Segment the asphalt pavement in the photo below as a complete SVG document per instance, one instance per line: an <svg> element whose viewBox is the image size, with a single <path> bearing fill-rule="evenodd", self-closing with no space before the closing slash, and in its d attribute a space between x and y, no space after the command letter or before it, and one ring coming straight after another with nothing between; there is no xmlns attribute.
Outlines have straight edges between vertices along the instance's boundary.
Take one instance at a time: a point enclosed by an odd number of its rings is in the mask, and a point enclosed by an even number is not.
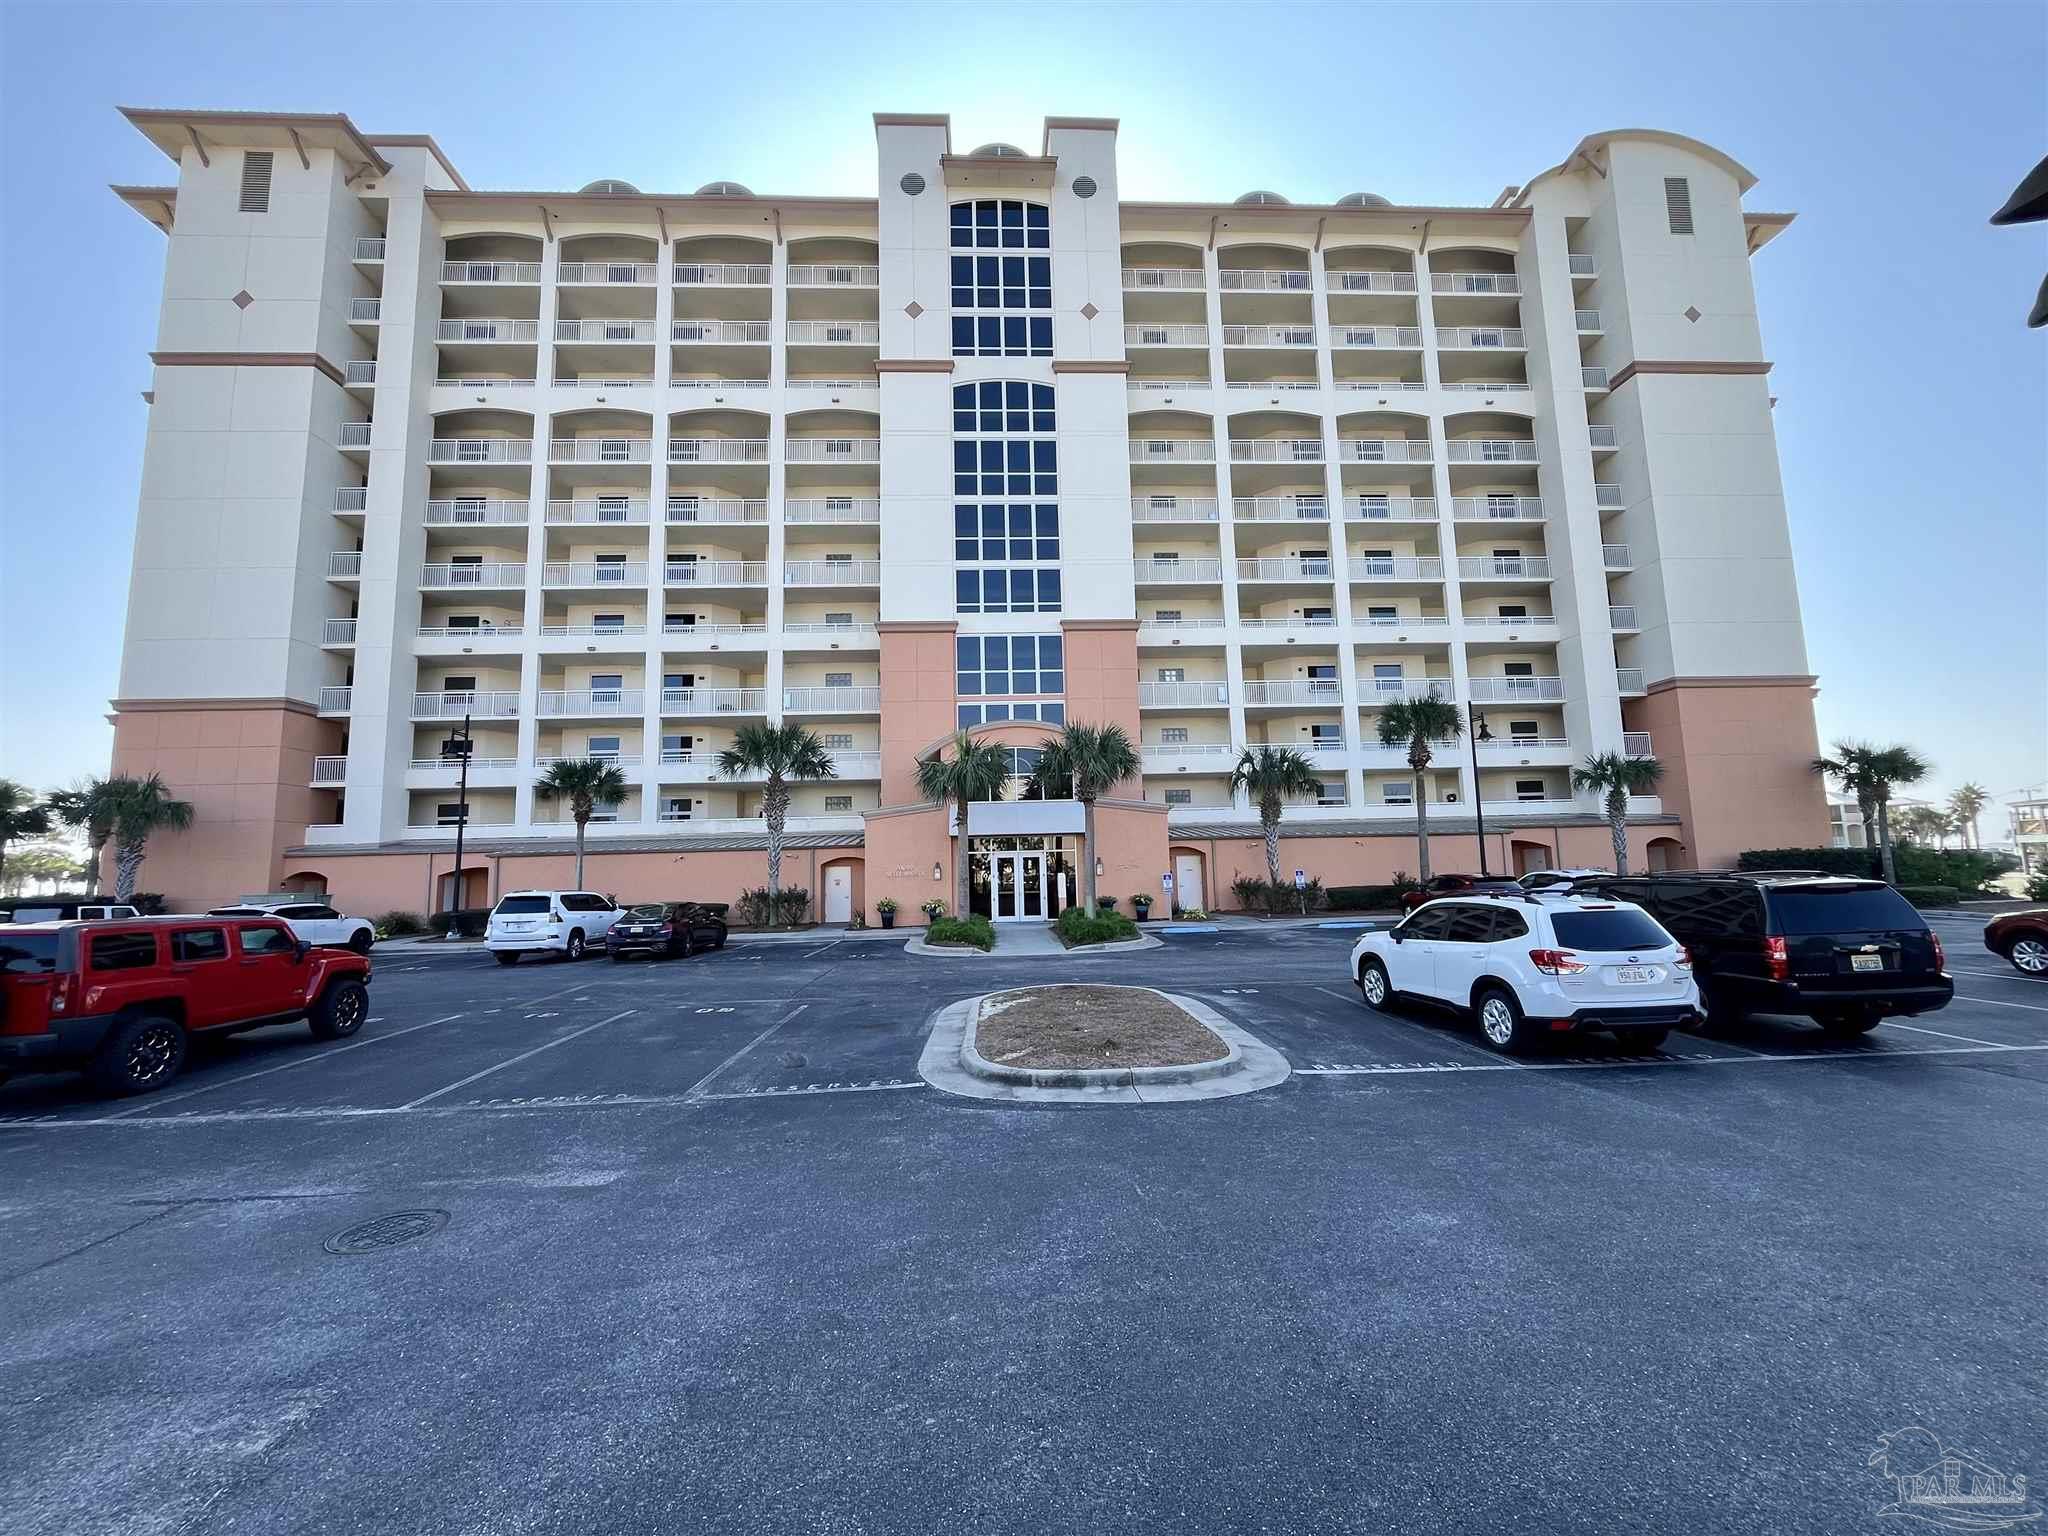
<svg viewBox="0 0 2048 1536"><path fill-rule="evenodd" d="M2047 1170L2048 992L1976 947L1976 921L1940 919L1960 992L1954 1006L1842 1046L1786 1019L1673 1037L1647 1057L1589 1041L1510 1064L1449 1018L1366 1010L1346 981L1347 930L1172 935L1163 949L1038 962L916 958L878 941L748 944L678 962L496 965L474 951L380 957L366 1032L326 1046L291 1025L201 1047L184 1077L149 1099L95 1100L78 1078L23 1078L0 1088L0 1504L9 1532L371 1532L1532 1531L1877 1531L1892 1488L1865 1464L1880 1435L1915 1423L2009 1473L2048 1473L2048 1275L2039 1202ZM914 1070L930 1015L957 997L1062 979L1153 984L1197 997L1286 1054L1295 1074L1277 1089L1213 1103L1114 1109L1000 1106L938 1094Z"/></svg>

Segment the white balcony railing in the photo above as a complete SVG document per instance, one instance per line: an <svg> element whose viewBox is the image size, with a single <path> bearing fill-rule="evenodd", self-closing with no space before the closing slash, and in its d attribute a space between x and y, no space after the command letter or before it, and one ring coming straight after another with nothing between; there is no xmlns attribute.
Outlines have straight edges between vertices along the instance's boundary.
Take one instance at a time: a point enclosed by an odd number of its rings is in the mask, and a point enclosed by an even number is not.
<svg viewBox="0 0 2048 1536"><path fill-rule="evenodd" d="M879 381L875 378L859 379L855 378L806 377L785 379L785 386L791 389L828 391L838 393L853 391L875 391L879 389ZM751 387L765 387L768 381L762 380L743 381Z"/></svg>
<svg viewBox="0 0 2048 1536"><path fill-rule="evenodd" d="M1526 346L1525 332L1519 327L1437 327L1436 344L1440 350L1523 350Z"/></svg>
<svg viewBox="0 0 2048 1536"><path fill-rule="evenodd" d="M1597 257L1590 253L1568 253L1568 264L1569 274L1574 277L1593 277L1597 275Z"/></svg>
<svg viewBox="0 0 2048 1536"><path fill-rule="evenodd" d="M682 286L768 286L772 280L772 267L765 263L709 263L676 261L673 270L673 283Z"/></svg>
<svg viewBox="0 0 2048 1536"><path fill-rule="evenodd" d="M380 262L385 259L386 241L381 237L357 237L353 244L353 261L358 262Z"/></svg>
<svg viewBox="0 0 2048 1536"><path fill-rule="evenodd" d="M463 767L463 756L458 752L432 757L410 759L408 767L414 773L445 774L449 780L457 779ZM467 758L468 768L473 777L481 772L501 772L515 769L519 764L517 757L483 757L472 754ZM471 818L470 825L477 825L475 819Z"/></svg>
<svg viewBox="0 0 2048 1536"><path fill-rule="evenodd" d="M1543 750L1564 750L1569 748L1569 738L1561 736L1523 735L1502 734L1476 744L1480 755L1507 755Z"/></svg>
<svg viewBox="0 0 2048 1536"><path fill-rule="evenodd" d="M1345 518L1350 521L1435 521L1438 517L1436 498L1367 494L1361 494L1344 498Z"/></svg>
<svg viewBox="0 0 2048 1536"><path fill-rule="evenodd" d="M541 279L541 262L472 261L446 260L441 265L440 281L444 284L538 284Z"/></svg>
<svg viewBox="0 0 2048 1536"><path fill-rule="evenodd" d="M484 588L502 589L524 587L526 568L525 562L481 561L424 564L420 569L419 586L423 589Z"/></svg>
<svg viewBox="0 0 2048 1536"><path fill-rule="evenodd" d="M1602 330L1602 320L1600 311L1596 309L1578 309L1574 315L1576 331L1580 334L1599 334Z"/></svg>
<svg viewBox="0 0 2048 1536"><path fill-rule="evenodd" d="M651 343L655 338L655 322L647 319L617 318L557 320L554 327L554 340L559 343Z"/></svg>
<svg viewBox="0 0 2048 1536"><path fill-rule="evenodd" d="M880 517L880 499L872 497L828 497L824 498L791 498L784 501L784 523L789 524L817 524L834 525L879 523Z"/></svg>
<svg viewBox="0 0 2048 1536"><path fill-rule="evenodd" d="M1432 272L1431 285L1433 293L1455 295L1517 295L1522 291L1517 274L1486 272Z"/></svg>
<svg viewBox="0 0 2048 1536"><path fill-rule="evenodd" d="M789 265L786 280L790 287L859 288L874 288L879 286L879 266L874 264L828 264L805 263Z"/></svg>
<svg viewBox="0 0 2048 1536"><path fill-rule="evenodd" d="M1298 348L1315 347L1316 333L1313 324L1245 324L1225 324L1222 328L1224 346L1229 347L1277 347Z"/></svg>
<svg viewBox="0 0 2048 1536"><path fill-rule="evenodd" d="M1212 557L1177 559L1140 556L1134 561L1135 581L1142 583L1216 583L1222 580L1222 561Z"/></svg>
<svg viewBox="0 0 2048 1536"><path fill-rule="evenodd" d="M1248 706L1299 706L1333 708L1342 704L1341 685L1339 679L1319 679L1262 681L1246 680L1243 687L1244 703Z"/></svg>
<svg viewBox="0 0 2048 1536"><path fill-rule="evenodd" d="M1626 544L1602 544L1603 568L1608 571L1625 571L1633 568L1630 546Z"/></svg>
<svg viewBox="0 0 2048 1536"><path fill-rule="evenodd" d="M516 691L443 691L418 691L413 696L411 715L413 719L458 720L466 716L474 718L517 718L519 697Z"/></svg>
<svg viewBox="0 0 2048 1536"><path fill-rule="evenodd" d="M1331 346L1337 349L1419 349L1422 345L1421 327L1381 325L1334 325L1331 331Z"/></svg>
<svg viewBox="0 0 2048 1536"><path fill-rule="evenodd" d="M1202 681L1140 681L1139 686L1139 702L1141 707L1206 707L1228 708L1229 684L1224 680Z"/></svg>
<svg viewBox="0 0 2048 1536"><path fill-rule="evenodd" d="M1327 557L1243 557L1236 560L1236 573L1239 581L1301 581L1328 582L1333 575L1333 562Z"/></svg>
<svg viewBox="0 0 2048 1536"><path fill-rule="evenodd" d="M605 437L601 438L557 438L550 441L549 460L556 463L582 463L633 464L650 463L652 459L652 440L644 438Z"/></svg>
<svg viewBox="0 0 2048 1536"><path fill-rule="evenodd" d="M579 375L572 378L558 377L553 381L558 388L604 390L652 388L655 380L650 376L609 376Z"/></svg>
<svg viewBox="0 0 2048 1536"><path fill-rule="evenodd" d="M765 498L741 498L686 496L673 496L667 499L666 521L671 524L758 524L767 522L768 504Z"/></svg>
<svg viewBox="0 0 2048 1536"><path fill-rule="evenodd" d="M1475 676L1468 679L1469 697L1476 703L1556 702L1564 699L1564 680L1557 676Z"/></svg>
<svg viewBox="0 0 2048 1536"><path fill-rule="evenodd" d="M1127 378L1126 387L1128 391L1138 393L1169 393L1210 388L1210 381L1204 377L1186 377L1182 378Z"/></svg>
<svg viewBox="0 0 2048 1536"><path fill-rule="evenodd" d="M768 443L766 439L710 438L682 438L670 437L667 447L669 464L766 464L768 460Z"/></svg>
<svg viewBox="0 0 2048 1536"><path fill-rule="evenodd" d="M1632 604L1616 604L1609 607L1610 628L1617 632L1634 632L1640 629L1637 607Z"/></svg>
<svg viewBox="0 0 2048 1536"><path fill-rule="evenodd" d="M1181 743L1145 743L1140 750L1145 771L1191 771L1228 772L1243 749L1229 742L1185 742Z"/></svg>
<svg viewBox="0 0 2048 1536"><path fill-rule="evenodd" d="M337 551L329 553L326 573L329 579L352 580L360 578L362 563L362 551Z"/></svg>
<svg viewBox="0 0 2048 1536"><path fill-rule="evenodd" d="M766 561L729 560L671 560L664 567L664 584L671 587L766 586L768 579L768 565Z"/></svg>
<svg viewBox="0 0 2048 1536"><path fill-rule="evenodd" d="M1440 581L1443 574L1442 558L1434 556L1369 556L1352 558L1349 564L1349 578L1355 581L1417 580Z"/></svg>
<svg viewBox="0 0 2048 1536"><path fill-rule="evenodd" d="M878 437L839 437L835 438L787 438L785 444L785 463L790 464L878 464L880 460L880 441Z"/></svg>
<svg viewBox="0 0 2048 1536"><path fill-rule="evenodd" d="M733 637L765 635L768 626L761 621L730 623L665 621L661 628L663 636L687 640L722 643ZM858 626L811 626L786 624L782 627L787 633L815 628L829 628L834 632L852 633ZM761 647L741 647L755 649Z"/></svg>
<svg viewBox="0 0 2048 1536"><path fill-rule="evenodd" d="M877 559L786 561L783 568L783 582L785 586L867 586L880 584L882 563Z"/></svg>
<svg viewBox="0 0 2048 1536"><path fill-rule="evenodd" d="M1313 286L1311 272L1305 269L1220 269L1218 275L1218 291L1271 292L1310 292Z"/></svg>
<svg viewBox="0 0 2048 1536"><path fill-rule="evenodd" d="M873 347L879 345L879 322L868 320L791 320L786 323L786 339L789 345L840 345Z"/></svg>
<svg viewBox="0 0 2048 1536"><path fill-rule="evenodd" d="M531 439L491 438L435 438L429 442L428 463L433 464L523 464L531 462L532 444Z"/></svg>
<svg viewBox="0 0 2048 1536"><path fill-rule="evenodd" d="M647 499L640 497L620 497L592 500L555 499L547 503L546 520L549 525L647 525L650 515Z"/></svg>
<svg viewBox="0 0 2048 1536"><path fill-rule="evenodd" d="M537 696L537 713L542 716L611 717L638 715L643 712L643 689L636 687L622 687L579 690L540 690Z"/></svg>
<svg viewBox="0 0 2048 1536"><path fill-rule="evenodd" d="M554 639L588 639L602 637L640 637L646 634L646 624L638 622L612 621L608 619L600 622L542 624L539 628L539 633L543 640Z"/></svg>
<svg viewBox="0 0 2048 1536"><path fill-rule="evenodd" d="M1290 634L1306 629L1335 628L1338 621L1332 616L1309 616L1292 615L1282 618L1246 617L1238 621L1241 628L1258 631L1283 631Z"/></svg>
<svg viewBox="0 0 2048 1536"><path fill-rule="evenodd" d="M528 522L529 503L523 499L483 498L438 498L429 500L423 519L423 527L480 526L522 526Z"/></svg>
<svg viewBox="0 0 2048 1536"><path fill-rule="evenodd" d="M1511 521L1540 521L1545 517L1541 497L1503 496L1453 497L1453 518L1457 521L1492 522Z"/></svg>
<svg viewBox="0 0 2048 1536"><path fill-rule="evenodd" d="M315 785L340 784L346 779L346 755L320 755L313 759L311 783Z"/></svg>
<svg viewBox="0 0 2048 1536"><path fill-rule="evenodd" d="M530 319L477 317L473 318L446 318L437 322L435 339L439 342L508 343L536 343L539 337L539 321Z"/></svg>
<svg viewBox="0 0 2048 1536"><path fill-rule="evenodd" d="M1124 339L1126 347L1206 347L1209 341L1207 324L1171 323L1125 324Z"/></svg>
<svg viewBox="0 0 2048 1536"><path fill-rule="evenodd" d="M1211 522L1218 520L1218 503L1215 497L1164 495L1137 495L1131 498L1132 520L1142 522Z"/></svg>
<svg viewBox="0 0 2048 1536"><path fill-rule="evenodd" d="M1332 270L1326 272L1326 284L1331 294L1354 293L1415 293L1417 289L1415 273L1387 270L1369 269L1348 271Z"/></svg>
<svg viewBox="0 0 2048 1536"><path fill-rule="evenodd" d="M1452 698L1454 683L1450 678L1361 677L1358 683L1361 704L1368 707L1393 701L1432 698L1448 701Z"/></svg>
<svg viewBox="0 0 2048 1536"><path fill-rule="evenodd" d="M589 563L550 561L543 565L542 580L544 586L579 588L600 587L645 587L648 577L648 563L643 560L621 560Z"/></svg>
<svg viewBox="0 0 2048 1536"><path fill-rule="evenodd" d="M829 754L839 779L866 779L879 777L881 754L878 750L846 749L834 749Z"/></svg>
<svg viewBox="0 0 2048 1536"><path fill-rule="evenodd" d="M1168 462L1213 462L1215 458L1214 440L1202 438L1136 438L1129 441L1132 464Z"/></svg>
<svg viewBox="0 0 2048 1536"><path fill-rule="evenodd" d="M1323 495L1288 495L1233 497L1232 502L1233 519L1240 521L1294 521L1327 522L1329 517L1328 501Z"/></svg>
<svg viewBox="0 0 2048 1536"><path fill-rule="evenodd" d="M1608 369L1597 366L1585 366L1580 369L1582 387L1588 390L1606 390L1610 387Z"/></svg>
<svg viewBox="0 0 2048 1536"><path fill-rule="evenodd" d="M349 420L338 423L338 446L344 449L355 448L366 448L370 446L373 424L369 421L355 421Z"/></svg>
<svg viewBox="0 0 2048 1536"><path fill-rule="evenodd" d="M318 712L322 714L349 713L351 706L352 687L344 686L324 686L319 689L317 697Z"/></svg>
<svg viewBox="0 0 2048 1536"><path fill-rule="evenodd" d="M786 712L803 713L875 713L881 709L880 685L853 685L849 686L824 686L788 687L783 690L783 708Z"/></svg>
<svg viewBox="0 0 2048 1536"><path fill-rule="evenodd" d="M1466 556L1458 559L1460 579L1493 580L1550 579L1550 560L1544 556Z"/></svg>
<svg viewBox="0 0 2048 1536"><path fill-rule="evenodd" d="M1464 439L1446 442L1447 462L1455 464L1470 463L1498 464L1539 462L1539 449L1533 441L1508 439Z"/></svg>
<svg viewBox="0 0 2048 1536"><path fill-rule="evenodd" d="M1624 754L1635 757L1645 757L1653 755L1652 738L1650 732L1624 731L1623 737Z"/></svg>
<svg viewBox="0 0 2048 1536"><path fill-rule="evenodd" d="M1433 462L1433 445L1426 439L1384 438L1345 438L1339 440L1339 463L1412 463L1425 464Z"/></svg>
<svg viewBox="0 0 2048 1536"><path fill-rule="evenodd" d="M1324 445L1319 438L1289 438L1255 439L1233 438L1229 443L1231 460L1235 463L1284 463L1321 464L1324 460Z"/></svg>
<svg viewBox="0 0 2048 1536"><path fill-rule="evenodd" d="M518 623L484 622L470 625L422 625L416 629L417 638L435 640L459 640L465 642L503 638L519 638L523 633L523 626Z"/></svg>
<svg viewBox="0 0 2048 1536"><path fill-rule="evenodd" d="M1203 268L1153 267L1127 267L1122 269L1121 286L1128 291L1203 291L1207 285Z"/></svg>
<svg viewBox="0 0 2048 1536"><path fill-rule="evenodd" d="M322 645L351 645L356 641L357 620L352 618L328 618L323 621Z"/></svg>
<svg viewBox="0 0 2048 1536"><path fill-rule="evenodd" d="M766 712L766 691L758 687L748 688L665 688L662 692L661 708L663 713L680 715L761 714Z"/></svg>
<svg viewBox="0 0 2048 1536"><path fill-rule="evenodd" d="M1530 614L1508 617L1467 614L1461 620L1467 628L1483 630L1501 630L1513 635L1530 632L1549 632L1558 630L1558 619L1552 614Z"/></svg>
<svg viewBox="0 0 2048 1536"><path fill-rule="evenodd" d="M351 299L349 314L350 322L378 322L381 317L381 299L372 297L357 297Z"/></svg>
<svg viewBox="0 0 2048 1536"><path fill-rule="evenodd" d="M678 344L771 344L774 338L771 320L678 319L672 322L671 341Z"/></svg>
<svg viewBox="0 0 2048 1536"><path fill-rule="evenodd" d="M367 506L367 486L345 486L336 488L332 510L337 514L358 513L365 511Z"/></svg>
<svg viewBox="0 0 2048 1536"><path fill-rule="evenodd" d="M374 386L376 379L376 365L374 361L351 360L345 364L345 381L349 386L365 385Z"/></svg>
<svg viewBox="0 0 2048 1536"><path fill-rule="evenodd" d="M1634 668L1617 668L1616 673L1617 687L1619 692L1625 695L1638 695L1646 692L1646 679L1642 669Z"/></svg>
<svg viewBox="0 0 2048 1536"><path fill-rule="evenodd" d="M1616 449L1619 445L1618 429L1610 425L1591 424L1588 428L1589 448L1596 450Z"/></svg>
<svg viewBox="0 0 2048 1536"><path fill-rule="evenodd" d="M626 285L651 284L657 280L659 268L657 262L614 261L561 262L558 272L558 282L567 285Z"/></svg>
<svg viewBox="0 0 2048 1536"><path fill-rule="evenodd" d="M1594 486L1596 506L1599 510L1625 510L1626 504L1621 486L1617 483L1596 481Z"/></svg>

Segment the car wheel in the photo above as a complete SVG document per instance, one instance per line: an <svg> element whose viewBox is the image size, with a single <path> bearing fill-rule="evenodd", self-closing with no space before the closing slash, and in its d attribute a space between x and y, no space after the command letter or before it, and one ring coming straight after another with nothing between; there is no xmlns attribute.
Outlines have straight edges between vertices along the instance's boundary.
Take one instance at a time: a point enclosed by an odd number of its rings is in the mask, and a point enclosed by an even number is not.
<svg viewBox="0 0 2048 1536"><path fill-rule="evenodd" d="M674 953L683 958L689 958L695 952L694 935L690 930L686 929L680 934L678 945Z"/></svg>
<svg viewBox="0 0 2048 1536"><path fill-rule="evenodd" d="M721 950L726 947L727 933L725 929L721 928L713 945L714 949Z"/></svg>
<svg viewBox="0 0 2048 1536"><path fill-rule="evenodd" d="M347 947L359 955L368 955L372 947L373 937L369 930L359 930L350 937Z"/></svg>
<svg viewBox="0 0 2048 1536"><path fill-rule="evenodd" d="M157 1091L181 1070L189 1045L185 1029L174 1019L158 1015L142 1015L117 1024L105 1039L90 1069L100 1088L111 1094L126 1096Z"/></svg>
<svg viewBox="0 0 2048 1536"><path fill-rule="evenodd" d="M1383 963L1377 959L1368 957L1361 962L1357 979L1362 999L1366 1005L1376 1009L1385 1009L1390 1002L1393 994Z"/></svg>
<svg viewBox="0 0 2048 1536"><path fill-rule="evenodd" d="M2024 934L2009 945L2006 952L2008 960L2023 974L2038 978L2048 978L2048 939Z"/></svg>
<svg viewBox="0 0 2048 1536"><path fill-rule="evenodd" d="M572 930L567 939L564 954L566 960L573 962L583 960L586 952L586 943L581 930Z"/></svg>
<svg viewBox="0 0 2048 1536"><path fill-rule="evenodd" d="M1645 1053L1658 1050L1669 1036L1669 1028L1646 1028L1615 1031L1613 1038L1620 1047L1632 1053Z"/></svg>
<svg viewBox="0 0 2048 1536"><path fill-rule="evenodd" d="M316 1003L309 1015L309 1025L315 1038L321 1040L335 1040L355 1034L366 1020L369 1000L367 988L360 981L344 978L331 984Z"/></svg>
<svg viewBox="0 0 2048 1536"><path fill-rule="evenodd" d="M1482 1037L1490 1047L1506 1054L1518 1054L1526 1050L1531 1042L1533 1034L1514 995L1502 988L1495 986L1483 990L1476 999L1475 1012Z"/></svg>
<svg viewBox="0 0 2048 1536"><path fill-rule="evenodd" d="M1839 1010L1819 1017L1817 1021L1824 1034L1834 1038L1851 1038L1868 1033L1882 1021L1882 1011L1874 1007L1865 1006Z"/></svg>
<svg viewBox="0 0 2048 1536"><path fill-rule="evenodd" d="M516 951L499 951L493 953L496 961L502 966L509 966L516 965L520 958L520 953Z"/></svg>

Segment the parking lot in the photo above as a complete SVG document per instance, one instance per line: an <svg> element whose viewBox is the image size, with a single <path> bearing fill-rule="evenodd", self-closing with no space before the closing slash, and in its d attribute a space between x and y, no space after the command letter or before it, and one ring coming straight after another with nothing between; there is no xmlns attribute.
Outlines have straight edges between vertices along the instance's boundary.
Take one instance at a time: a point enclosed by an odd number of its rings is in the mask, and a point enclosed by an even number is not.
<svg viewBox="0 0 2048 1536"><path fill-rule="evenodd" d="M0 1153L12 1174L0 1206L0 1442L10 1446L10 1517L34 1532L181 1528L202 1518L276 1530L952 1530L973 1522L1033 1530L1638 1529L1836 1531L1869 1523L1885 1492L1863 1465L1877 1434L1917 1421L2011 1471L2040 1471L2048 1444L2038 1345L2048 1314L2041 1235L2048 994L1981 949L1975 920L1938 919L1959 992L1951 1008L1841 1045L1790 1019L1673 1036L1648 1056L1589 1040L1508 1062L1446 1017L1366 1010L1345 978L1346 929L1175 935L1156 951L1038 961L913 957L876 938L747 944L677 962L495 965L479 951L380 954L364 1035L320 1046L294 1025L200 1047L186 1075L149 1099L96 1101L76 1077L25 1078L0 1087ZM1197 997L1287 1054L1292 1080L1241 1100L1120 1110L997 1106L936 1093L915 1072L929 1015L956 997L1065 978L1153 985ZM402 1248L338 1257L322 1243L354 1222L402 1209L446 1212L446 1227Z"/></svg>

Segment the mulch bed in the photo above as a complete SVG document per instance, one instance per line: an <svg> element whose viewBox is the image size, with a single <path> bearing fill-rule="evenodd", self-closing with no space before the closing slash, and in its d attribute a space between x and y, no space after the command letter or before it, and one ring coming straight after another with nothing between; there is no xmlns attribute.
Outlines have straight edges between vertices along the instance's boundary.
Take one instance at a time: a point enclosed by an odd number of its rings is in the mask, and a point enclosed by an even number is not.
<svg viewBox="0 0 2048 1536"><path fill-rule="evenodd" d="M1029 1068L1104 1068L1182 1065L1221 1059L1229 1053L1226 1043L1192 1016L1154 992L1141 989L1074 985L1002 993L990 998L976 1026L976 1049L995 1065Z"/></svg>

